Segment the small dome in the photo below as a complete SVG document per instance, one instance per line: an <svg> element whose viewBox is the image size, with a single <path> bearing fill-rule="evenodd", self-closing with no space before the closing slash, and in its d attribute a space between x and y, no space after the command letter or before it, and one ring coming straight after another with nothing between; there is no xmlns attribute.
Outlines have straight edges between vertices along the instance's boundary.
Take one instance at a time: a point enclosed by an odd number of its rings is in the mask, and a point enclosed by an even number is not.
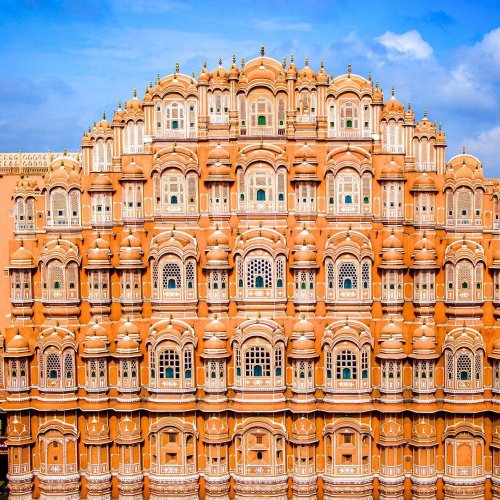
<svg viewBox="0 0 500 500"><path fill-rule="evenodd" d="M221 334L225 335L227 331L225 324L216 317L214 317L205 327L205 332L210 333L214 333Z"/></svg>
<svg viewBox="0 0 500 500"><path fill-rule="evenodd" d="M383 423L380 429L380 437L386 439L386 440L403 438L404 433L403 432L403 428L401 424L393 420L390 420Z"/></svg>
<svg viewBox="0 0 500 500"><path fill-rule="evenodd" d="M211 74L211 82L212 84L219 83L223 83L221 84L227 83L228 78L228 74L224 67L222 66L222 62L220 59L219 64L219 65Z"/></svg>
<svg viewBox="0 0 500 500"><path fill-rule="evenodd" d="M307 59L305 65L298 73L298 78L300 82L304 81L309 82L315 81L316 79L316 75L314 71L309 67Z"/></svg>
<svg viewBox="0 0 500 500"><path fill-rule="evenodd" d="M21 241L19 248L14 251L11 255L10 259L12 263L21 263L32 264L33 262L33 257L32 253L23 246L23 242Z"/></svg>
<svg viewBox="0 0 500 500"><path fill-rule="evenodd" d="M128 335L126 335L117 341L116 349L118 353L123 354L134 354L139 352L139 345L136 340L135 340Z"/></svg>
<svg viewBox="0 0 500 500"><path fill-rule="evenodd" d="M107 337L108 334L106 329L102 326L97 319L96 317L93 324L89 327L89 328L86 333L86 337L94 336Z"/></svg>
<svg viewBox="0 0 500 500"><path fill-rule="evenodd" d="M292 428L292 434L295 439L300 440L308 440L316 438L316 427L313 419L302 417L294 421Z"/></svg>
<svg viewBox="0 0 500 500"><path fill-rule="evenodd" d="M295 166L295 171L296 175L305 175L312 176L316 174L316 167L312 163L308 163L305 159L303 161Z"/></svg>
<svg viewBox="0 0 500 500"><path fill-rule="evenodd" d="M402 113L406 112L403 104L395 98L394 94L392 94L391 98L387 101L384 107L384 111L391 112Z"/></svg>
<svg viewBox="0 0 500 500"><path fill-rule="evenodd" d="M416 178L413 184L413 189L416 190L433 190L436 188L434 179L426 172L424 172Z"/></svg>
<svg viewBox="0 0 500 500"><path fill-rule="evenodd" d="M314 351L315 349L315 342L313 339L309 338L304 335L301 335L300 337L292 339L292 349L295 351Z"/></svg>
<svg viewBox="0 0 500 500"><path fill-rule="evenodd" d="M420 337L424 336L429 337L435 337L435 333L434 328L428 325L426 324L428 323L423 323L423 324L416 328L413 333L413 337Z"/></svg>
<svg viewBox="0 0 500 500"><path fill-rule="evenodd" d="M10 339L6 344L6 351L9 353L27 353L30 351L29 347L29 343L27 339L18 332L17 332L15 336Z"/></svg>
<svg viewBox="0 0 500 500"><path fill-rule="evenodd" d="M213 246L217 245L226 246L229 244L229 240L228 236L217 227L215 231L210 234L207 239L207 245L209 246Z"/></svg>
<svg viewBox="0 0 500 500"><path fill-rule="evenodd" d="M260 65L256 69L252 69L248 74L247 78L249 83L254 80L269 80L274 82L275 78L275 75L273 71L265 66L263 59Z"/></svg>
<svg viewBox="0 0 500 500"><path fill-rule="evenodd" d="M215 163L208 165L208 173L210 177L227 177L230 175L231 169L230 165L227 163L222 163L221 161L217 160L216 159Z"/></svg>
<svg viewBox="0 0 500 500"><path fill-rule="evenodd" d="M294 259L294 263L303 262L309 262L316 263L316 253L314 250L310 250L307 246L304 245L297 250L295 250L293 255Z"/></svg>
<svg viewBox="0 0 500 500"><path fill-rule="evenodd" d="M292 329L293 334L313 334L314 336L314 325L308 320L304 317L302 317L299 321L295 322Z"/></svg>
<svg viewBox="0 0 500 500"><path fill-rule="evenodd" d="M89 353L91 352L93 353L97 353L104 352L107 350L105 342L97 336L95 336L88 338L84 343L84 350Z"/></svg>
<svg viewBox="0 0 500 500"><path fill-rule="evenodd" d="M391 160L391 161L382 168L381 172L382 176L387 177L400 177L400 176L404 177L404 168L392 159Z"/></svg>
<svg viewBox="0 0 500 500"><path fill-rule="evenodd" d="M205 421L205 435L208 437L223 438L227 438L229 435L229 429L227 424L221 418L213 417Z"/></svg>
<svg viewBox="0 0 500 500"><path fill-rule="evenodd" d="M383 254L382 259L385 262L399 262L403 260L403 257L401 252L395 249L390 249Z"/></svg>
<svg viewBox="0 0 500 500"><path fill-rule="evenodd" d="M469 168L467 167L465 163L455 171L455 180L473 180L474 176L473 171Z"/></svg>
<svg viewBox="0 0 500 500"><path fill-rule="evenodd" d="M313 161L313 162L317 161L317 156L316 151L312 148L306 143L305 144L298 148L295 152L294 156L296 161L301 162L304 160L306 160L310 162Z"/></svg>
<svg viewBox="0 0 500 500"><path fill-rule="evenodd" d="M139 327L135 324L133 323L126 317L124 322L119 325L121 326L118 327L116 332L118 336L135 336L139 337L140 333Z"/></svg>
<svg viewBox="0 0 500 500"><path fill-rule="evenodd" d="M395 234L393 230L390 235L386 238L383 241L382 245L383 249L397 249L402 250L403 248L403 243Z"/></svg>
<svg viewBox="0 0 500 500"><path fill-rule="evenodd" d="M424 351L428 352L436 350L435 349L435 342L432 338L424 336L417 338L413 345L413 351Z"/></svg>
<svg viewBox="0 0 500 500"><path fill-rule="evenodd" d="M228 252L220 247L221 246L215 246L209 250L206 257L207 258L207 262L215 262L228 261Z"/></svg>
<svg viewBox="0 0 500 500"><path fill-rule="evenodd" d="M205 349L216 350L225 350L226 348L226 341L215 335L212 336L206 340L204 345Z"/></svg>
<svg viewBox="0 0 500 500"><path fill-rule="evenodd" d="M230 153L219 144L215 147L215 148L211 149L208 154L208 160L218 161L226 160L230 160Z"/></svg>
<svg viewBox="0 0 500 500"><path fill-rule="evenodd" d="M127 165L122 167L122 172L124 175L135 176L142 176L143 174L143 170L132 158L132 161Z"/></svg>
<svg viewBox="0 0 500 500"><path fill-rule="evenodd" d="M296 235L294 239L294 244L297 246L307 245L308 246L315 246L316 240L316 239L304 226L301 231L301 232Z"/></svg>
<svg viewBox="0 0 500 500"><path fill-rule="evenodd" d="M436 432L435 427L429 423L421 422L413 426L412 433L412 438L416 440L434 440L436 437Z"/></svg>
<svg viewBox="0 0 500 500"><path fill-rule="evenodd" d="M404 357L403 346L402 342L394 337L390 337L390 338L383 341L380 346L380 352L379 356L381 355L386 358L390 358L393 357L397 358Z"/></svg>
<svg viewBox="0 0 500 500"><path fill-rule="evenodd" d="M108 189L113 187L111 179L109 177L102 173L100 173L100 174L93 178L91 183L90 185L90 189L96 190L101 188L105 188Z"/></svg>
<svg viewBox="0 0 500 500"><path fill-rule="evenodd" d="M391 320L390 322L385 325L384 326L381 331L381 335L384 336L391 336L389 337L398 336L402 336L402 328Z"/></svg>

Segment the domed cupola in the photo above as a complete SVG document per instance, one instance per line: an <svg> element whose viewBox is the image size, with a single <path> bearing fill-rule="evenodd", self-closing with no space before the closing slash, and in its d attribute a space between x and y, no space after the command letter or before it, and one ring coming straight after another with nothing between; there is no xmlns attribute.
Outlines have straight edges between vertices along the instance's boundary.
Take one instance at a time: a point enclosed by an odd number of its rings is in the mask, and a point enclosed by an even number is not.
<svg viewBox="0 0 500 500"><path fill-rule="evenodd" d="M109 242L103 239L99 234L97 238L92 242L87 253L87 258L88 264L86 268L111 268L111 259L112 255Z"/></svg>
<svg viewBox="0 0 500 500"><path fill-rule="evenodd" d="M206 182L231 182L235 181L230 177L231 169L230 153L219 144L217 146L209 151L207 159L208 175Z"/></svg>
<svg viewBox="0 0 500 500"><path fill-rule="evenodd" d="M437 269L438 267L436 261L437 257L437 253L434 245L432 241L428 239L424 231L423 237L415 244L413 256L414 263L412 267L415 269Z"/></svg>
<svg viewBox="0 0 500 500"><path fill-rule="evenodd" d="M381 255L382 257L382 262L380 265L381 268L392 269L403 269L406 267L403 258L404 253L402 241L395 235L394 230L390 233L392 234L385 239L384 238Z"/></svg>
<svg viewBox="0 0 500 500"><path fill-rule="evenodd" d="M119 258L119 264L120 268L126 267L127 268L143 268L142 260L143 252L141 241L140 239L132 234L132 230L130 229L127 235L123 237L120 247Z"/></svg>
<svg viewBox="0 0 500 500"><path fill-rule="evenodd" d="M316 82L316 75L314 71L309 67L309 61L307 57L306 56L305 65L298 73L298 84L301 85L301 84L314 85Z"/></svg>

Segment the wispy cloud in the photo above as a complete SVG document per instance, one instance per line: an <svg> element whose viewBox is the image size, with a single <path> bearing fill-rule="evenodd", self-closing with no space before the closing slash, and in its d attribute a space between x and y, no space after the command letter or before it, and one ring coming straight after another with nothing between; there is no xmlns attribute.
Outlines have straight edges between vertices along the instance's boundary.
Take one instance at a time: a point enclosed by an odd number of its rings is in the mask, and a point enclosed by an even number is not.
<svg viewBox="0 0 500 500"><path fill-rule="evenodd" d="M471 138L466 138L463 142L469 151L480 159L487 165L498 168L498 146L500 143L500 125L481 132L476 136Z"/></svg>
<svg viewBox="0 0 500 500"><path fill-rule="evenodd" d="M277 18L272 19L254 20L253 24L256 28L261 30L270 32L283 31L293 31L297 32L312 31L312 24L305 22L295 22L289 19Z"/></svg>
<svg viewBox="0 0 500 500"><path fill-rule="evenodd" d="M184 2L172 0L153 0L155 1L147 0L110 0L110 4L114 10L123 12L144 13L152 12L157 14L169 11L185 9L190 9L193 7L188 2Z"/></svg>
<svg viewBox="0 0 500 500"><path fill-rule="evenodd" d="M391 59L411 59L422 60L431 58L433 53L433 48L424 40L422 38L419 32L415 30L411 30L401 34L397 34L391 31L387 31L375 39L375 40L387 49L387 56Z"/></svg>

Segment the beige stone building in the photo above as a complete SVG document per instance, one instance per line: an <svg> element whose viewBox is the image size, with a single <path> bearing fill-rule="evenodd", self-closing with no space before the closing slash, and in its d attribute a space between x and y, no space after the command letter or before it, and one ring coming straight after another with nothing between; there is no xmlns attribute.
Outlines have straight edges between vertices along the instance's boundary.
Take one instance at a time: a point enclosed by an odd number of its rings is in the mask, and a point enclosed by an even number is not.
<svg viewBox="0 0 500 500"><path fill-rule="evenodd" d="M142 98L136 96L84 133L81 153L40 155L40 163L14 155L0 157L2 195L12 217L2 214L2 314L0 406L4 412L10 498L16 499L257 499L500 499L500 190L498 180L484 178L480 160L464 152L445 161L445 132L425 115L419 120L392 95L385 100L377 83L352 73L329 77L322 63L319 71L266 57L262 55L240 66L203 68L197 80L178 71L149 85Z"/></svg>

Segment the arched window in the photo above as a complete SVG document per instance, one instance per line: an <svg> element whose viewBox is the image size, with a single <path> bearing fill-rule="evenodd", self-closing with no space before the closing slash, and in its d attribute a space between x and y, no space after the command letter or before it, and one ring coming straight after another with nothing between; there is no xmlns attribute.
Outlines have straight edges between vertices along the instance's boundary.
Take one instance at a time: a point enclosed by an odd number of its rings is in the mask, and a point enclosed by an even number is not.
<svg viewBox="0 0 500 500"><path fill-rule="evenodd" d="M340 477L350 478L365 475L370 473L371 467L370 463L371 453L370 447L371 443L370 437L367 431L362 432L357 428L353 426L346 427L344 426L325 430L324 441L325 456L326 460L325 467L325 472L326 476Z"/></svg>
<svg viewBox="0 0 500 500"><path fill-rule="evenodd" d="M269 350L259 346L253 346L245 352L245 371L246 377L270 377L271 373L271 356Z"/></svg>
<svg viewBox="0 0 500 500"><path fill-rule="evenodd" d="M329 258L325 261L327 285L326 295L327 301L334 301L371 300L371 265L368 259L364 259L361 263L351 255L343 255L338 257L335 263Z"/></svg>
<svg viewBox="0 0 500 500"><path fill-rule="evenodd" d="M136 122L132 121L127 122L124 132L125 142L125 153L130 154L139 153L143 153L144 147L144 124L141 120Z"/></svg>
<svg viewBox="0 0 500 500"><path fill-rule="evenodd" d="M102 139L97 139L94 145L93 164L93 171L98 171L102 172L111 170L112 158L112 139L104 139L100 138Z"/></svg>
<svg viewBox="0 0 500 500"><path fill-rule="evenodd" d="M347 101L342 103L340 107L340 126L341 130L347 132L351 132L351 134L347 134L346 137L354 137L357 135L352 135L352 132L357 132L359 129L359 104L352 101Z"/></svg>
<svg viewBox="0 0 500 500"><path fill-rule="evenodd" d="M370 346L366 334L361 334L367 338L361 347L347 340L331 341L327 340L325 346L325 390L330 393L335 394L335 390L343 393L354 392L366 392L370 390L369 379L369 366ZM342 332L341 328L338 332Z"/></svg>
<svg viewBox="0 0 500 500"><path fill-rule="evenodd" d="M157 300L169 301L174 300L194 300L196 297L196 265L194 259L189 258L185 262L175 255L171 254L165 254L157 261L153 261L151 266L152 272L153 298Z"/></svg>
<svg viewBox="0 0 500 500"><path fill-rule="evenodd" d="M75 370L75 349L67 348L62 351L56 347L50 346L41 351L40 376L40 386L44 389L57 389L63 391L66 389L73 391L76 387Z"/></svg>
<svg viewBox="0 0 500 500"><path fill-rule="evenodd" d="M465 480L471 480L483 476L484 472L484 461L485 453L483 437L474 429L474 436L470 431L472 426L465 424L462 429L457 429L453 433L448 435L445 440L445 471L444 476L445 484L448 480L453 482L458 476Z"/></svg>
<svg viewBox="0 0 500 500"><path fill-rule="evenodd" d="M474 351L467 347L460 347L454 350L450 343L449 336L446 341L449 347L445 348L446 375L445 380L445 391L460 392L466 393L483 391L483 346ZM469 333L466 333L466 337L461 337L457 333L455 343L468 342L470 338Z"/></svg>
<svg viewBox="0 0 500 500"><path fill-rule="evenodd" d="M261 426L255 425L243 433L236 436L236 465L238 472L247 477L273 476L283 474L285 465L285 439L281 432L271 432L272 425Z"/></svg>
<svg viewBox="0 0 500 500"><path fill-rule="evenodd" d="M160 390L175 391L181 389L194 388L193 373L193 346L189 343L182 347L170 340L165 340L150 348L149 355L150 363L149 367L150 371L149 386L154 390Z"/></svg>
<svg viewBox="0 0 500 500"><path fill-rule="evenodd" d="M357 171L351 168L343 168L335 175L329 171L326 176L326 192L327 202L326 210L328 214L335 215L350 214L367 215L371 215L372 179L372 175L369 171L365 171L361 176Z"/></svg>
<svg viewBox="0 0 500 500"><path fill-rule="evenodd" d="M155 212L156 216L161 216L164 214L180 214L197 213L198 207L198 201L197 174L193 172L185 174L176 169L171 168L164 171L159 177L157 173L153 175L153 180L155 195Z"/></svg>
<svg viewBox="0 0 500 500"><path fill-rule="evenodd" d="M270 100L264 97L259 97L250 103L250 135L274 135L274 126L273 113L274 115L273 105Z"/></svg>

